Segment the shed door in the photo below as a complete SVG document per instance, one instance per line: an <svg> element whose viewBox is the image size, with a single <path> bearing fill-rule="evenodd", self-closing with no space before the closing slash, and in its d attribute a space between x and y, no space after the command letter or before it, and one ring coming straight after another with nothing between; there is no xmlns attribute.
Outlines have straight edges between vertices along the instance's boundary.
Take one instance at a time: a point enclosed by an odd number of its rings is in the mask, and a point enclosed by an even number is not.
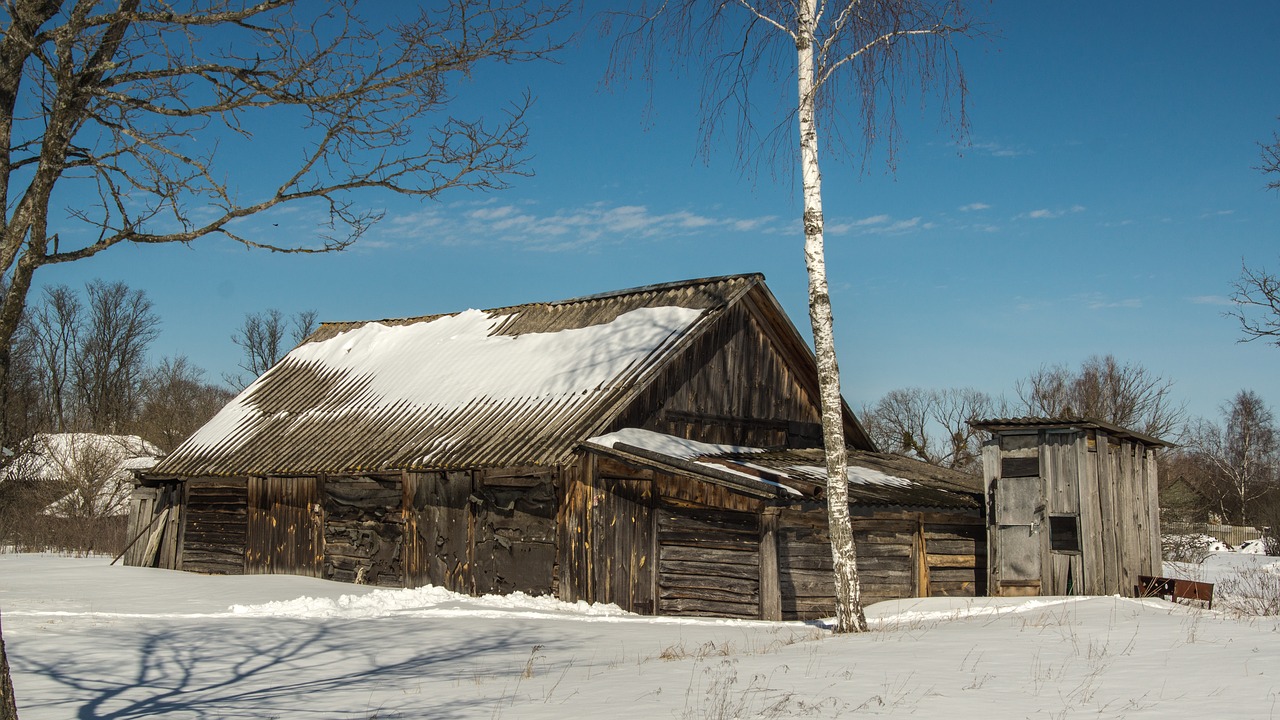
<svg viewBox="0 0 1280 720"><path fill-rule="evenodd" d="M996 595L1034 595L1040 593L1041 567L1041 541L1040 534L1044 509L1042 482L1039 477L999 478L995 489L995 529Z"/></svg>
<svg viewBox="0 0 1280 720"><path fill-rule="evenodd" d="M323 558L323 512L319 503L318 482L315 477L250 477L248 483L248 526L245 565L245 573L284 573L320 577Z"/></svg>

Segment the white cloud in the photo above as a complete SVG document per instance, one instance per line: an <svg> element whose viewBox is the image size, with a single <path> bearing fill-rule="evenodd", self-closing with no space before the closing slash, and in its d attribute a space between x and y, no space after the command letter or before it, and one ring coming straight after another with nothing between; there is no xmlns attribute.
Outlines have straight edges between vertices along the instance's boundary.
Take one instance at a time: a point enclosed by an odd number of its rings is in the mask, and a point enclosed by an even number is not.
<svg viewBox="0 0 1280 720"><path fill-rule="evenodd" d="M1062 213L1046 209L1037 209L1026 214L1027 217L1034 219L1046 219L1059 217Z"/></svg>
<svg viewBox="0 0 1280 720"><path fill-rule="evenodd" d="M975 202L960 207L959 210L963 212L978 211L990 209L992 206L986 203L980 202Z"/></svg>
<svg viewBox="0 0 1280 720"><path fill-rule="evenodd" d="M1193 304L1231 306L1235 304L1230 298L1218 295L1191 296L1190 300Z"/></svg>
<svg viewBox="0 0 1280 720"><path fill-rule="evenodd" d="M415 241L454 245L504 242L547 251L566 251L593 244L639 238L674 236L684 237L709 233L769 232L778 224L775 216L741 217L720 217L683 210L669 213L657 213L643 205L612 205L602 202L542 213L536 203L501 204L489 202L477 207L473 204L457 203L436 209L389 218L389 222L373 231L383 240Z"/></svg>

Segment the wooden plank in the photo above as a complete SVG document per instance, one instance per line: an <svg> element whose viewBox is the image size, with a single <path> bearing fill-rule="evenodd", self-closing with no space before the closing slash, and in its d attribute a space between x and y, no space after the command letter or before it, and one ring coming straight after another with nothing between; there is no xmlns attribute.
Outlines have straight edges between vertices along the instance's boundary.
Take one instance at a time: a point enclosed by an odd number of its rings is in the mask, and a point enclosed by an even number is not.
<svg viewBox="0 0 1280 720"><path fill-rule="evenodd" d="M775 508L767 508L761 517L760 526L759 573L760 615L761 620L781 620L782 614L779 559L778 554L778 532L779 510Z"/></svg>
<svg viewBox="0 0 1280 720"><path fill-rule="evenodd" d="M927 564L930 569L943 568L965 568L986 567L986 561L985 557L979 557L975 555L939 555L931 553L927 555Z"/></svg>
<svg viewBox="0 0 1280 720"><path fill-rule="evenodd" d="M1100 595L1105 593L1104 563L1100 491L1099 462L1097 431L1090 431L1093 435L1094 452L1090 452L1088 441L1075 444L1076 460L1080 475L1079 491L1080 495L1081 580L1083 594Z"/></svg>
<svg viewBox="0 0 1280 720"><path fill-rule="evenodd" d="M1110 438L1100 430L1096 434L1096 460L1099 500L1099 524L1092 531L1101 534L1102 550L1102 586L1099 594L1121 594L1119 569L1120 563L1120 554L1117 545L1117 538L1115 470L1117 464L1115 455L1112 451ZM1090 531L1082 528L1082 534L1087 535Z"/></svg>

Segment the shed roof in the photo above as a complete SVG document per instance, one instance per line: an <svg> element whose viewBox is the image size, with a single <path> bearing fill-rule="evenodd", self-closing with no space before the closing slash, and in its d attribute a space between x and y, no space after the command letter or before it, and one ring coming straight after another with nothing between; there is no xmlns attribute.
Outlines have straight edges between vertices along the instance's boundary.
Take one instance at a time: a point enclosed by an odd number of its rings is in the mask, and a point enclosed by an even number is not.
<svg viewBox="0 0 1280 720"><path fill-rule="evenodd" d="M1060 417L1056 418L1026 416L1009 418L997 418L981 420L976 419L969 422L972 427L990 432L1025 430L1045 430L1078 428L1085 429L1100 429L1112 435L1131 438L1147 445L1162 447L1170 447L1172 443L1111 423L1087 417Z"/></svg>
<svg viewBox="0 0 1280 720"><path fill-rule="evenodd" d="M589 439L587 447L598 452L610 452L624 459L666 466L666 470L693 476L754 495L777 497L784 501L824 497L827 477L824 451L820 449L775 450L702 444L640 429L629 428L603 436ZM908 507L929 507L973 510L981 507L982 479L978 476L940 467L902 456L850 448L848 454L849 501L854 505Z"/></svg>
<svg viewBox="0 0 1280 720"><path fill-rule="evenodd" d="M155 468L151 476L298 474L550 464L562 461L583 440L612 420L658 370L742 296L752 293L774 308L777 304L758 273L683 281L560 301L383 321L326 323L244 391ZM794 327L778 310L788 335L805 347Z"/></svg>

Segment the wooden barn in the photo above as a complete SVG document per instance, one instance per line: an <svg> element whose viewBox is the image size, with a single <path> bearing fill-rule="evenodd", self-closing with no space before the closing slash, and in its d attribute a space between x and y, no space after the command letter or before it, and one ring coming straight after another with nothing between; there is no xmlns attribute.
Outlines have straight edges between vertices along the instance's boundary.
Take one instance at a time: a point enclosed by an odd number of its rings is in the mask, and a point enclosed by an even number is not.
<svg viewBox="0 0 1280 720"><path fill-rule="evenodd" d="M377 322L326 323L142 478L135 499L128 563L213 573L290 573L385 586L433 584L469 594L524 592L619 605L635 612L765 618L810 618L834 613L826 540L816 371L812 353L758 274L685 281L562 301ZM846 435L853 451L851 500L867 598L983 593L986 578L981 479L880 454L846 406Z"/></svg>
<svg viewBox="0 0 1280 720"><path fill-rule="evenodd" d="M1086 419L1011 418L976 421L970 424L993 435L983 448L984 486L989 505L989 587L992 595L1133 595L1140 576L1161 576L1161 554L1156 451L1168 443L1102 421Z"/></svg>

